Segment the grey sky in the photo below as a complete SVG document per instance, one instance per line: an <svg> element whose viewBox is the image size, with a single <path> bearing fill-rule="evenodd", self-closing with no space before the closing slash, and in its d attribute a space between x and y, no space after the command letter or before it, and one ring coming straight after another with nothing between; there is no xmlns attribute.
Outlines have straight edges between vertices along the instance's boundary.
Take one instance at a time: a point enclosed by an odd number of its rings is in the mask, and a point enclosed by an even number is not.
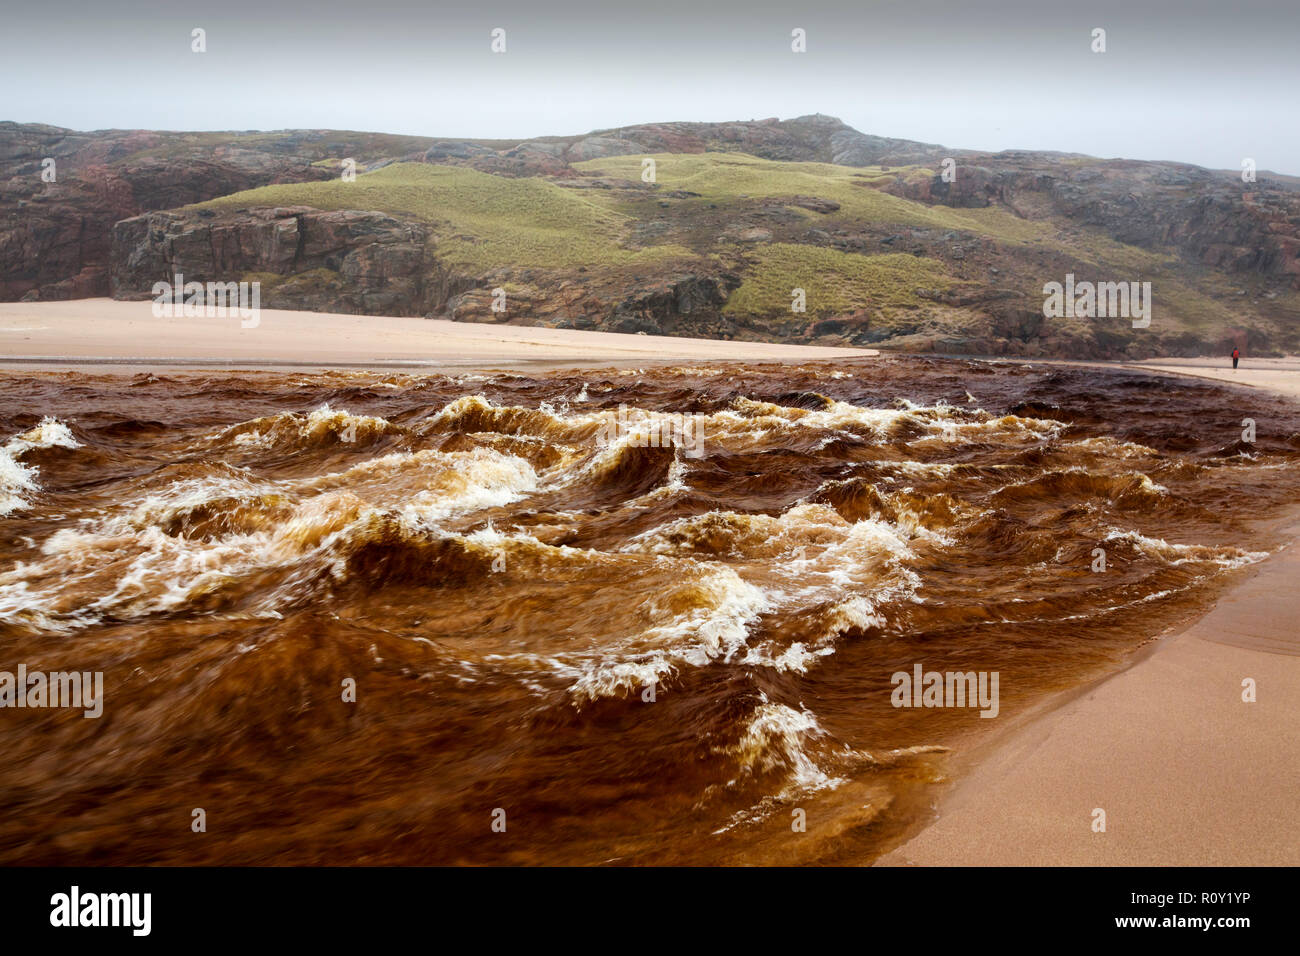
<svg viewBox="0 0 1300 956"><path fill-rule="evenodd" d="M1293 0L1065 2L1057 0L948 0L799 2L678 0L447 3L406 0L205 0L50 0L6 9L0 30L0 119L46 122L75 128L256 129L323 127L462 137L527 137L662 120L719 120L829 113L865 132L977 149L1036 148L1236 168L1249 156L1262 168L1299 175L1300 5ZM489 52L491 28L507 29L507 54ZM207 30L208 53L190 53L190 30ZM790 52L790 30L807 30L808 53ZM1092 28L1107 29L1107 53L1090 52Z"/></svg>

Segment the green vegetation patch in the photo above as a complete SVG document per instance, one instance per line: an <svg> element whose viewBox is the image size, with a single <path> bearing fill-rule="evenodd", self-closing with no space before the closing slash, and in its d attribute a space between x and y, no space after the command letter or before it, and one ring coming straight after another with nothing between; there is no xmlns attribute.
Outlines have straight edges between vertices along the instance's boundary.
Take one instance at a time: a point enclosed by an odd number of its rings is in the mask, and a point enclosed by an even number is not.
<svg viewBox="0 0 1300 956"><path fill-rule="evenodd" d="M1006 240L1044 239L1053 231L1046 224L1027 221L999 209L960 209L927 205L884 193L871 184L889 181L898 176L919 176L929 172L921 167L892 167L888 172L876 167L848 167L822 163L773 161L738 153L708 153L700 154L654 154L657 182L664 190L685 190L699 194L702 200L725 205L744 198L774 198L806 195L839 202L841 210L823 217L826 222L865 221L935 229L971 231ZM629 155L574 163L576 169L631 181L640 181L643 156Z"/></svg>
<svg viewBox="0 0 1300 956"><path fill-rule="evenodd" d="M268 186L237 193L200 204L193 208L231 209L259 206L303 205L327 211L348 209L374 211L430 223L436 238L438 256L453 265L476 269L507 267L562 268L627 265L695 257L686 247L665 245L633 250L622 246L630 218L588 195L592 191L565 189L539 178L505 178L465 168L402 162L359 176L352 183L339 180Z"/></svg>
<svg viewBox="0 0 1300 956"><path fill-rule="evenodd" d="M248 282L258 282L263 289L270 289L282 283L286 278L286 276L278 273L268 272L248 272L241 275L239 281Z"/></svg>
<svg viewBox="0 0 1300 956"><path fill-rule="evenodd" d="M776 243L755 250L742 284L730 297L724 309L729 314L774 317L791 316L792 289L801 288L805 291L807 314L811 316L842 314L869 307L914 306L924 301L914 293L916 289L949 289L955 284L938 260L897 253L868 256L815 246Z"/></svg>

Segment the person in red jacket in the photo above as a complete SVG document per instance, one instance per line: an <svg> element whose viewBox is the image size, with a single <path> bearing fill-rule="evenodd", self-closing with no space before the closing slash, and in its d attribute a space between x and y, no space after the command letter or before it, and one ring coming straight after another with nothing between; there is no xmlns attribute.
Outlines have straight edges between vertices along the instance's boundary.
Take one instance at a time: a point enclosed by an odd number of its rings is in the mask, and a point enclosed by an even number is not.
<svg viewBox="0 0 1300 956"><path fill-rule="evenodd" d="M1236 370L1238 366L1238 363L1240 355L1238 347L1237 349L1235 346L1231 354L1233 369Z"/></svg>

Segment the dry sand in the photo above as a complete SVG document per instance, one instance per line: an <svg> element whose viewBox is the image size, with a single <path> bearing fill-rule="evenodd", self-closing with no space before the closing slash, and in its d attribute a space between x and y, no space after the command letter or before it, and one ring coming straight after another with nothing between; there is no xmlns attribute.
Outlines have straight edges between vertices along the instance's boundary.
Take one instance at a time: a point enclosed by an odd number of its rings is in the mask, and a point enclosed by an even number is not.
<svg viewBox="0 0 1300 956"><path fill-rule="evenodd" d="M878 862L882 865L1049 864L1300 864L1300 590L1300 546L1272 557L1190 628L1143 651L1130 668L1023 719L966 759L970 770L940 803L938 821ZM155 319L149 303L97 299L55 303L0 304L0 367L157 367L167 365L476 368L738 360L798 361L876 355L873 350L805 347L460 323L432 320L263 310L258 328L242 330L237 319ZM1235 373L1226 359L1169 360L1125 364L1158 373L1204 377L1300 398L1300 358L1245 360ZM1242 680L1258 682L1258 702L1242 702ZM1106 833L1092 831L1094 809L1107 812Z"/></svg>
<svg viewBox="0 0 1300 956"><path fill-rule="evenodd" d="M0 304L0 366L106 364L147 367L167 365L241 367L311 366L373 368L416 367L497 367L586 365L646 362L747 360L800 361L877 355L874 350L800 346L453 322L418 318L364 316L262 309L256 328L242 328L238 318L154 318L151 301L123 302L107 298L61 302Z"/></svg>

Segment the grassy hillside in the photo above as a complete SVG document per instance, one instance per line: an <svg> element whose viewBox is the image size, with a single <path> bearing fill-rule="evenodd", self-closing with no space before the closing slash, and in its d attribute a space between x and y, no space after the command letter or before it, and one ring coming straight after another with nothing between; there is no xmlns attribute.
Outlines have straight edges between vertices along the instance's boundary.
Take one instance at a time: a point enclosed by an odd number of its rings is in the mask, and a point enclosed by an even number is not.
<svg viewBox="0 0 1300 956"><path fill-rule="evenodd" d="M657 153L654 185L641 182L643 156L629 155L574 162L566 175L508 177L459 166L399 162L356 177L258 188L193 206L232 213L250 207L284 206L377 211L428 225L430 255L472 285L505 287L528 307L509 320L555 323L581 311L600 325L619 302L674 287L685 276L735 276L714 313L721 326L683 325L681 331L800 340L811 321L857 313L851 330L832 330L857 342L915 348L1023 349L1028 354L1191 348L1243 324L1237 281L1164 252L1127 245L1091 227L1037 210L1028 218L1007 207L958 208L916 201L883 190L892 183L930 181L935 173L926 167L855 167L764 159L740 153ZM1135 338L1126 320L1061 319L1040 323L1043 282L1062 280L1071 271L1081 280L1152 281L1157 318L1150 332ZM1272 293L1280 315L1292 314L1299 303L1293 292ZM806 290L807 312L790 311L794 288ZM1256 310L1249 319L1267 338L1274 326ZM463 316L494 320L468 301ZM673 309L671 291L658 305L636 308Z"/></svg>
<svg viewBox="0 0 1300 956"><path fill-rule="evenodd" d="M866 221L949 230L972 230L1006 240L1033 240L1045 238L1051 231L1042 224L1025 221L999 209L958 209L926 206L870 188L893 180L897 175L931 177L935 172L921 167L859 168L808 162L778 162L740 154L655 154L657 183L665 190L684 190L700 194L699 202L732 203L742 199L811 196L840 203L841 209L824 217L829 224ZM575 163L573 168L593 174L640 180L642 156L623 156Z"/></svg>
<svg viewBox="0 0 1300 956"><path fill-rule="evenodd" d="M539 178L505 178L465 168L401 162L360 176L353 183L340 180L268 186L231 195L199 205L211 209L299 205L325 210L357 209L378 211L426 222L434 228L439 257L452 265L479 271L512 266L557 269L622 265L693 256L689 249L667 245L638 250L624 248L622 242L629 216L593 199L589 192L565 189Z"/></svg>
<svg viewBox="0 0 1300 956"><path fill-rule="evenodd" d="M834 249L785 243L775 243L758 248L743 283L729 299L724 311L732 315L777 316L789 312L793 289L800 288L805 292L809 312L814 315L850 313L877 304L920 305L915 290L919 288L949 289L954 283L940 261L904 254L867 255L846 253Z"/></svg>
<svg viewBox="0 0 1300 956"><path fill-rule="evenodd" d="M446 314L456 319L795 341L820 341L991 354L1099 356L1220 353L1228 340L1273 353L1300 348L1300 192L1288 178L1264 175L1244 188L1237 175L1171 162L1146 162L1020 150L987 154L860 133L830 116L717 123L660 122L574 135L488 141L318 129L228 132L78 131L39 124L0 124L0 301L44 301L97 295L142 296L175 267L216 277L262 276L263 289L280 307L411 315ZM1155 304L1151 326L1138 332L1123 317L1045 318L1043 286L1071 275L1079 282L1150 282ZM298 224L274 221L271 208L301 207ZM56 184L38 177L45 157L59 161ZM791 312L791 290L807 293L806 312ZM352 183L339 176L346 157L362 172ZM509 309L490 308L497 287L509 292ZM955 180L935 175L950 158L959 164ZM640 179L647 158L657 167L653 184Z"/></svg>
<svg viewBox="0 0 1300 956"><path fill-rule="evenodd" d="M955 281L938 261L901 253L861 254L791 242L755 245L722 233L730 222L742 220L758 200L811 197L839 202L840 210L827 215L791 206L786 211L802 222L796 231L871 223L990 233L1013 243L1043 236L1047 229L996 210L957 210L928 207L861 186L883 174L818 163L775 162L739 154L657 155L658 189L641 188L641 157L622 157L576 164L582 172L626 181L627 189L574 189L540 178L505 178L465 168L409 163L392 165L347 182L341 180L269 186L230 195L195 207L232 210L260 206L307 206L324 210L363 209L424 221L433 228L437 256L454 267L481 271L526 268L561 271L733 267L745 279L725 308L731 316L790 317L791 288L805 288L811 315L820 316L869 306L916 305L915 288L948 288ZM659 217L669 228L643 235L635 227ZM664 213L662 195L681 190L699 195L671 200L672 213Z"/></svg>

